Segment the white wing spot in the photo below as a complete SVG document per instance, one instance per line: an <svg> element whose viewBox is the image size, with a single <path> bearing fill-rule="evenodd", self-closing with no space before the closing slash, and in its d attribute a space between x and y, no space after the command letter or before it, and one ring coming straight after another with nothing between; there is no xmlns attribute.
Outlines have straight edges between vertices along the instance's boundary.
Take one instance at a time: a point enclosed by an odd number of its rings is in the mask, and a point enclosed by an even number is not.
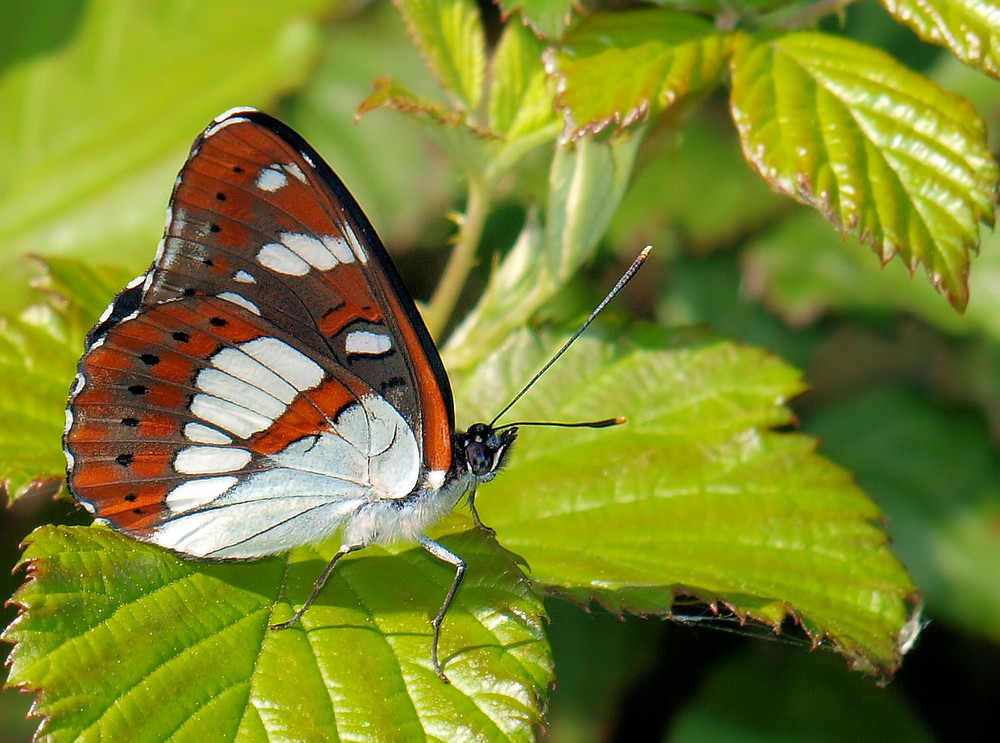
<svg viewBox="0 0 1000 743"><path fill-rule="evenodd" d="M257 260L261 265L283 275L302 276L310 272L309 264L281 243L270 243L265 245L258 251Z"/></svg>
<svg viewBox="0 0 1000 743"><path fill-rule="evenodd" d="M239 370L234 374L214 368L200 370L195 380L196 387L202 392L233 403L268 419L272 422L283 414L287 408L286 404L269 392L243 380Z"/></svg>
<svg viewBox="0 0 1000 743"><path fill-rule="evenodd" d="M302 353L276 338L262 337L240 345L240 349L282 378L298 390L306 390L319 386L325 375L324 370L318 364Z"/></svg>
<svg viewBox="0 0 1000 743"><path fill-rule="evenodd" d="M233 292L225 292L218 295L218 298L222 299L234 304L242 307L259 316L262 314L258 306L241 295Z"/></svg>
<svg viewBox="0 0 1000 743"><path fill-rule="evenodd" d="M324 243L315 237L309 234L284 232L280 236L281 242L299 257L312 266L320 270L328 270L337 265L338 261Z"/></svg>
<svg viewBox="0 0 1000 743"><path fill-rule="evenodd" d="M191 446L179 451L176 455L174 461L174 467L179 473L192 475L228 472L240 469L250 462L252 456L251 452L245 449L229 447L197 446Z"/></svg>
<svg viewBox="0 0 1000 743"><path fill-rule="evenodd" d="M166 503L172 512L182 512L191 510L207 504L214 500L238 482L238 478L234 476L223 476L190 480L178 485L166 494Z"/></svg>
<svg viewBox="0 0 1000 743"><path fill-rule="evenodd" d="M378 356L389 352L392 348L392 343L389 335L365 330L355 330L347 334L345 341L345 352L350 355L365 355Z"/></svg>
<svg viewBox="0 0 1000 743"><path fill-rule="evenodd" d="M256 278L251 274L243 270L239 270L233 277L233 280L238 283L253 284L257 284Z"/></svg>
<svg viewBox="0 0 1000 743"><path fill-rule="evenodd" d="M342 237L324 236L320 239L324 245L340 263L352 263L356 260L348 243Z"/></svg>
<svg viewBox="0 0 1000 743"><path fill-rule="evenodd" d="M215 368L230 375L267 393L287 405L293 401L297 393L296 389L270 369L245 352L237 348L224 349L211 358Z"/></svg>
<svg viewBox="0 0 1000 743"><path fill-rule="evenodd" d="M356 235L352 230L348 228L344 232L345 237L353 253L362 264L366 264L368 261L368 257Z"/></svg>
<svg viewBox="0 0 1000 743"><path fill-rule="evenodd" d="M289 182L286 173L282 170L280 165L276 164L260 169L254 184L260 189L264 191L274 193L281 189Z"/></svg>
<svg viewBox="0 0 1000 743"><path fill-rule="evenodd" d="M192 413L203 421L227 431L241 438L247 438L273 424L273 420L237 404L207 394L197 394L192 401L190 407Z"/></svg>
<svg viewBox="0 0 1000 743"><path fill-rule="evenodd" d="M213 444L228 444L232 443L232 438L214 428L195 422L189 422L184 426L183 433L186 438L194 443Z"/></svg>
<svg viewBox="0 0 1000 743"><path fill-rule="evenodd" d="M283 166L283 169L302 183L307 183L307 178L299 166L294 163L289 163Z"/></svg>

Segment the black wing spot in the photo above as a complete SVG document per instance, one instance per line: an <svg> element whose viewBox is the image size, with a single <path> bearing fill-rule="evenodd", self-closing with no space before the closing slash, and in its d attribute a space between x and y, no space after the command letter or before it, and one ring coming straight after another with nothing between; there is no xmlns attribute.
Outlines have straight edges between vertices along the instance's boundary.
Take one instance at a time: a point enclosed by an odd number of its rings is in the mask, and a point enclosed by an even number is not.
<svg viewBox="0 0 1000 743"><path fill-rule="evenodd" d="M124 500L128 502L132 502L136 501L138 497L136 493L130 493L125 496L124 495Z"/></svg>
<svg viewBox="0 0 1000 743"><path fill-rule="evenodd" d="M334 305L330 306L324 311L322 315L322 320L328 317L345 306L345 301L342 299Z"/></svg>
<svg viewBox="0 0 1000 743"><path fill-rule="evenodd" d="M172 338L176 341L180 343L186 343L190 341L190 336L188 333L181 331L176 331L172 333Z"/></svg>
<svg viewBox="0 0 1000 743"><path fill-rule="evenodd" d="M133 514L137 515L141 515L143 514L143 510L141 508L137 508L132 510Z"/></svg>
<svg viewBox="0 0 1000 743"><path fill-rule="evenodd" d="M130 453L124 453L117 456L115 460L118 464L124 467L128 467L132 462L134 458L134 455Z"/></svg>
<svg viewBox="0 0 1000 743"><path fill-rule="evenodd" d="M128 392L135 396L140 396L144 395L148 392L148 388L144 385L139 384L135 384L130 386L127 388Z"/></svg>
<svg viewBox="0 0 1000 743"><path fill-rule="evenodd" d="M221 227L217 224L216 223L212 223L209 228L211 232L216 233L220 232L221 231Z"/></svg>
<svg viewBox="0 0 1000 743"><path fill-rule="evenodd" d="M150 367L154 366L160 362L160 358L158 355L151 353L142 353L139 358L145 364Z"/></svg>
<svg viewBox="0 0 1000 743"><path fill-rule="evenodd" d="M234 165L232 169L234 173L242 173L245 171L242 167L238 165Z"/></svg>
<svg viewBox="0 0 1000 743"><path fill-rule="evenodd" d="M194 296L196 294L196 290L192 287L188 287L183 290L183 296L188 297Z"/></svg>
<svg viewBox="0 0 1000 743"><path fill-rule="evenodd" d="M124 426L131 427L137 427L139 424L139 419L132 417L121 418L120 424Z"/></svg>
<svg viewBox="0 0 1000 743"><path fill-rule="evenodd" d="M408 384L405 379L399 376L395 376L379 384L382 391L389 389L400 387L404 387Z"/></svg>
<svg viewBox="0 0 1000 743"><path fill-rule="evenodd" d="M202 262L206 267L210 267L214 266L214 262L210 259L209 258L205 258Z"/></svg>
<svg viewBox="0 0 1000 743"><path fill-rule="evenodd" d="M216 199L221 202L225 201L226 199L226 194L222 192L218 192L216 195Z"/></svg>
<svg viewBox="0 0 1000 743"><path fill-rule="evenodd" d="M228 324L226 319L217 316L210 318L210 324L216 327L222 327Z"/></svg>

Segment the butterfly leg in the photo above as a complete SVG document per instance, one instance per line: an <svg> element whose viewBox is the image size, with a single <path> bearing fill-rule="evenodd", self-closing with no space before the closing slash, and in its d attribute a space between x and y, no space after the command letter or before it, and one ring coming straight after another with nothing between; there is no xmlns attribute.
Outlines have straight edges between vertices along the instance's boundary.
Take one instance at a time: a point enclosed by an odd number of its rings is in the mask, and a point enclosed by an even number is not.
<svg viewBox="0 0 1000 743"><path fill-rule="evenodd" d="M438 649L441 625L456 595L463 580L466 569L466 562L440 544L423 535L419 540L421 545L433 556L455 567L456 571L452 584L438 613L431 623L433 628L432 645L432 662L435 672L444 683L451 683L442 669L438 657Z"/></svg>
<svg viewBox="0 0 1000 743"><path fill-rule="evenodd" d="M490 527L486 526L482 521L475 506L475 492L473 491L469 497L468 503L471 514L477 527L486 532L488 536L495 537L496 535L496 531Z"/></svg>
<svg viewBox="0 0 1000 743"><path fill-rule="evenodd" d="M289 620L269 626L271 630L287 629L297 623L315 600L329 578L340 559L348 554L364 547L366 545L343 545L335 555L319 577L314 583L313 589L300 609L296 611Z"/></svg>

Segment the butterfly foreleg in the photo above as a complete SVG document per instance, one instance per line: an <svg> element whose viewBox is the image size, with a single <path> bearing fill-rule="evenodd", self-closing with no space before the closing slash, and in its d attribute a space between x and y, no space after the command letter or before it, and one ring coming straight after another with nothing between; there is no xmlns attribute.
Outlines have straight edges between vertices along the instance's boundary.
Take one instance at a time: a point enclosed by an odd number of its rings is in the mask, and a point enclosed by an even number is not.
<svg viewBox="0 0 1000 743"><path fill-rule="evenodd" d="M301 608L297 610L289 620L268 626L270 630L284 629L292 626L298 622L315 600L325 585L337 564L345 555L363 548L364 544L343 545L334 556L314 584L312 590Z"/></svg>
<svg viewBox="0 0 1000 743"><path fill-rule="evenodd" d="M455 567L455 575L449 590L439 611L431 623L433 628L431 657L434 670L443 682L451 683L442 669L438 657L438 649L441 626L463 580L467 565L464 560L441 545L423 535L418 542L433 556Z"/></svg>
<svg viewBox="0 0 1000 743"><path fill-rule="evenodd" d="M469 497L468 502L469 508L475 524L478 528L484 531L488 536L495 537L496 535L496 531L490 527L485 525L482 521L475 506L475 491L473 490Z"/></svg>

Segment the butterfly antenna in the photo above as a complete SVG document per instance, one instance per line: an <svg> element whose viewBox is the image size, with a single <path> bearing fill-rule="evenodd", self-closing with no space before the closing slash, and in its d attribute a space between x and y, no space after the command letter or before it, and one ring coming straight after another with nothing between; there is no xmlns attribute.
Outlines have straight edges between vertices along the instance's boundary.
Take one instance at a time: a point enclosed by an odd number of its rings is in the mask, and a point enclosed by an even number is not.
<svg viewBox="0 0 1000 743"><path fill-rule="evenodd" d="M651 245L644 248L614 286L575 332L549 360L522 388L514 397L494 418L490 424L490 428L511 408L515 405L538 380L568 349L584 332L609 303L621 292L643 265L652 249ZM624 421L617 418L601 421L578 424L554 424L557 425L596 427L615 425Z"/></svg>

